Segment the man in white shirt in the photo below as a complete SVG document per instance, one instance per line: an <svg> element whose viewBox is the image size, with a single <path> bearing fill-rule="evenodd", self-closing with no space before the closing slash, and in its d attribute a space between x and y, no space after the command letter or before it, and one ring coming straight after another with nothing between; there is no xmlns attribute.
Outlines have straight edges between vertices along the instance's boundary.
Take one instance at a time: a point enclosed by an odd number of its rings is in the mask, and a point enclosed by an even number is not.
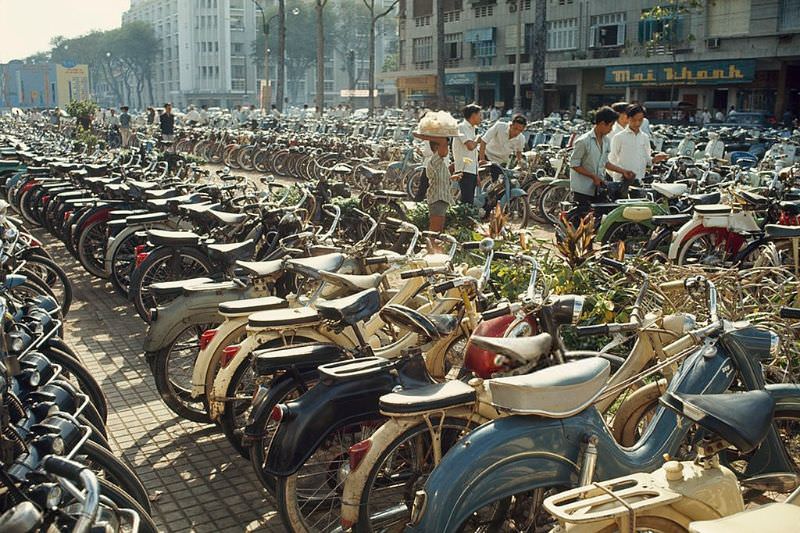
<svg viewBox="0 0 800 533"><path fill-rule="evenodd" d="M629 105L627 102L618 102L611 105L611 108L619 115L611 130L606 136L609 142L611 142L615 136L626 128L628 123L628 118L626 111Z"/></svg>
<svg viewBox="0 0 800 533"><path fill-rule="evenodd" d="M525 147L525 139L522 133L527 125L527 120L521 113L513 116L511 122L497 122L486 131L480 139L479 160L494 163L503 167L508 166L510 157L515 154L517 162L522 162L522 152ZM493 166L491 171L493 180L499 176L501 171Z"/></svg>
<svg viewBox="0 0 800 533"><path fill-rule="evenodd" d="M455 174L461 173L461 178L459 183L461 191L461 203L472 204L474 200L474 195L477 182L478 152L479 138L476 138L475 127L481 123L481 108L476 104L469 104L463 108L464 120L458 125L461 136L453 139L452 146Z"/></svg>
<svg viewBox="0 0 800 533"><path fill-rule="evenodd" d="M724 156L725 146L723 141L721 140L718 132L713 131L708 133L708 141L704 153L706 157L711 158L722 159Z"/></svg>
<svg viewBox="0 0 800 533"><path fill-rule="evenodd" d="M492 106L491 105L489 112L489 118L490 122L494 123L498 120L500 116L500 112L496 107Z"/></svg>
<svg viewBox="0 0 800 533"><path fill-rule="evenodd" d="M664 154L652 155L649 135L640 130L644 119L644 110L642 106L637 104L631 104L626 111L628 118L628 124L625 130L616 135L611 141L611 146L608 159L612 164L632 171L636 178L624 177L620 173L610 172L615 182L623 182L628 186L633 179L644 179L646 167L652 163L662 161L668 157ZM622 197L627 196L626 192L621 192ZM627 187L623 186L623 191L627 191Z"/></svg>
<svg viewBox="0 0 800 533"><path fill-rule="evenodd" d="M190 106L189 110L184 117L183 120L187 125L195 125L199 123L201 118L200 114L194 106Z"/></svg>

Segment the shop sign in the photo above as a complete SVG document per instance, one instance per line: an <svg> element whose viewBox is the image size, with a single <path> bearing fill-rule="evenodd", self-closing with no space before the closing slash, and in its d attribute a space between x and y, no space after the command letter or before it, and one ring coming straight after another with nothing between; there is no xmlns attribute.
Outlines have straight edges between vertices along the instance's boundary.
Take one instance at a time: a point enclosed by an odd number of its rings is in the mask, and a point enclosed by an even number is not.
<svg viewBox="0 0 800 533"><path fill-rule="evenodd" d="M555 84L557 79L557 68L545 68L544 73L544 84ZM532 83L532 70L524 70L520 72L520 83L524 85Z"/></svg>
<svg viewBox="0 0 800 533"><path fill-rule="evenodd" d="M703 61L679 63L664 63L660 64L606 67L605 72L605 86L664 85L674 84L679 85L725 85L735 83L750 83L754 79L756 60L732 60L730 61Z"/></svg>
<svg viewBox="0 0 800 533"><path fill-rule="evenodd" d="M340 97L369 97L369 89L352 89L354 90L346 89L342 89L340 92ZM378 91L376 88L373 92L373 94L376 98L378 95Z"/></svg>
<svg viewBox="0 0 800 533"><path fill-rule="evenodd" d="M411 90L425 90L436 91L436 76L432 75L427 76L407 77L398 78L397 83L398 89Z"/></svg>
<svg viewBox="0 0 800 533"><path fill-rule="evenodd" d="M477 73L472 72L470 73L449 73L445 75L445 85L449 86L468 85L473 85L477 79Z"/></svg>

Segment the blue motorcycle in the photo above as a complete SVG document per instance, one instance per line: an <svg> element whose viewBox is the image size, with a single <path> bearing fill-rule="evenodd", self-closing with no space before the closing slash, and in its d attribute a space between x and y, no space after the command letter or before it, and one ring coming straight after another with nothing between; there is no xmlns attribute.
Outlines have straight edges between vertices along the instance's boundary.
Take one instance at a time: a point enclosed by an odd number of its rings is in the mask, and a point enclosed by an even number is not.
<svg viewBox="0 0 800 533"><path fill-rule="evenodd" d="M630 448L620 447L609 432L602 416L592 404L604 394L605 379L597 379L608 373L608 362L597 359L571 363L522 377L506 378L508 383L493 384L492 391L495 406L512 414L480 426L453 446L430 475L422 490L416 491L408 531L444 533L482 527L488 531L529 531L549 519L541 506L545 497L565 489L634 473L652 471L660 466L666 453L678 457L692 427L692 422L660 406L638 442ZM686 357L667 389L672 394L719 394L728 391L735 382L738 390L766 390L775 400L775 420L800 419L800 387L796 384L765 385L761 363L772 358L780 345L777 334L751 327L745 323L732 323L716 318L716 290L711 282L698 277L686 279L686 290L705 284L711 319L709 325L690 332L692 338L702 340L702 346L667 358L673 363ZM798 483L798 468L783 443L775 421L761 447L745 456L726 454L721 458L737 472L742 486L759 490L791 491ZM624 324L602 325L606 331L620 331Z"/></svg>

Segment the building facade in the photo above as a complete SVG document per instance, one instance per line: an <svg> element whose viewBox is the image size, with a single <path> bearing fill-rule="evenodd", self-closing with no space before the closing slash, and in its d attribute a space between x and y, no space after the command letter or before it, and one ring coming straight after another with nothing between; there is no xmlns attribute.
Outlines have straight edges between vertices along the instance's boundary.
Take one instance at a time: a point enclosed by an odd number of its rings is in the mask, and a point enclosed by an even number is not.
<svg viewBox="0 0 800 533"><path fill-rule="evenodd" d="M154 66L154 90L155 104L170 102L184 109L188 104L229 107L239 104L258 104L258 83L256 69L250 56L252 44L256 37L255 6L250 0L131 0L131 7L123 16L123 24L134 21L143 21L151 24L160 43L161 49Z"/></svg>
<svg viewBox="0 0 800 533"><path fill-rule="evenodd" d="M45 63L27 64L19 60L0 65L0 108L50 108L59 107L64 108L73 100L89 99L89 77L87 65Z"/></svg>
<svg viewBox="0 0 800 533"><path fill-rule="evenodd" d="M702 109L764 110L779 116L786 110L800 112L800 0L731 0L694 3L677 1L658 18L643 16L655 5L668 6L671 2L648 0L546 0L547 52L545 75L545 107L548 112L580 106L583 110L618 100L648 102L683 101ZM530 108L531 46L536 1L526 0L443 0L445 9L446 90L456 105L474 100L485 106L511 107L513 100L517 42L521 45L521 80L523 108ZM435 101L436 81L435 0L401 0L399 10L399 69L396 74L399 104L414 103L426 104Z"/></svg>

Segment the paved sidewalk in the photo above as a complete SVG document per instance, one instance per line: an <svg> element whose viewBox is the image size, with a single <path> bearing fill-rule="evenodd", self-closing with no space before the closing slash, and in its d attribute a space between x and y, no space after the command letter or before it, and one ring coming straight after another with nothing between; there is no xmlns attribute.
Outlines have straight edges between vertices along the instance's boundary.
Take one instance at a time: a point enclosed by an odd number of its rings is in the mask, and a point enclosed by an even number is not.
<svg viewBox="0 0 800 533"><path fill-rule="evenodd" d="M38 231L37 235L57 261L67 272L73 284L74 298L65 328L66 340L80 355L105 392L109 403L108 429L113 451L125 458L141 478L152 499L153 516L161 532L266 531L284 531L273 500L261 487L248 461L238 456L215 426L197 424L177 417L162 403L141 350L145 327L130 304L114 292L110 285L89 275L61 244Z"/></svg>

